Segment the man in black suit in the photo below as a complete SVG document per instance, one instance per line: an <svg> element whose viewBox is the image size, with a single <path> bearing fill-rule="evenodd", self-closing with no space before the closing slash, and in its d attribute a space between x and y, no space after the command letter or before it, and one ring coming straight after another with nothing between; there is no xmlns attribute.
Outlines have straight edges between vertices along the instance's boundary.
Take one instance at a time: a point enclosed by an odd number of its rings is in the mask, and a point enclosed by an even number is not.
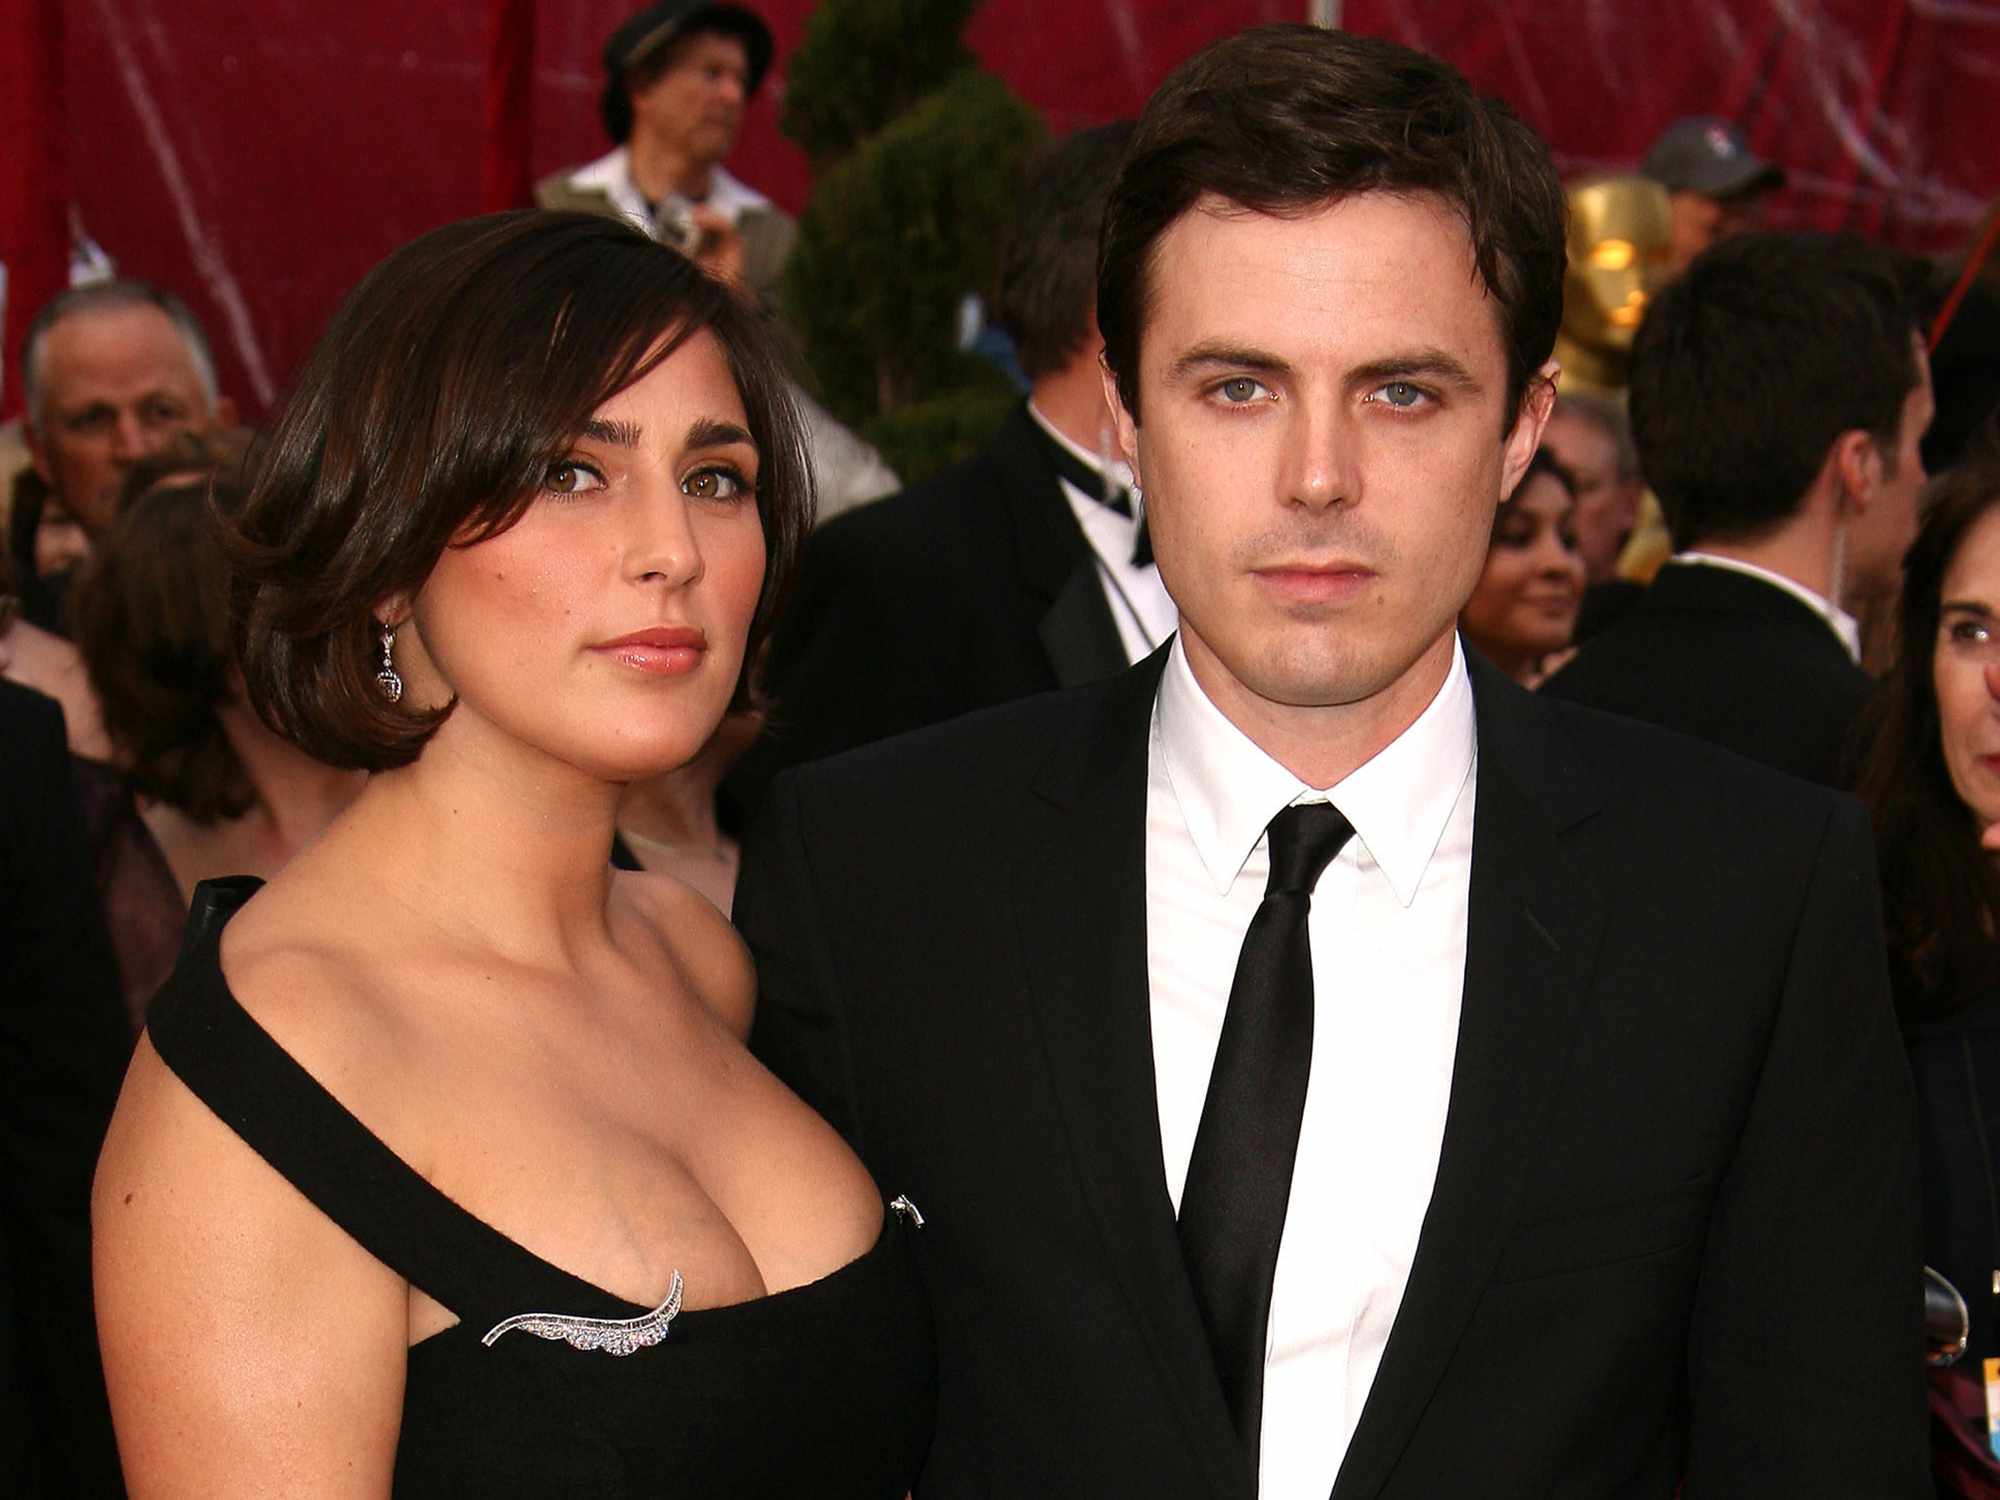
<svg viewBox="0 0 2000 1500"><path fill-rule="evenodd" d="M121 1487L91 1309L88 1210L92 1171L132 1045L71 774L62 711L52 699L0 679L0 1467L12 1496L117 1495Z"/></svg>
<svg viewBox="0 0 2000 1500"><path fill-rule="evenodd" d="M1150 652L1173 628L1173 610L1149 558L1113 442L1099 382L1095 294L1096 228L1130 125L1083 130L1059 143L1030 170L1003 259L995 313L1012 338L1032 389L978 456L926 484L830 520L809 541L794 602L773 644L764 679L775 706L768 732L731 777L726 794L751 809L780 768L1044 690L1102 679Z"/></svg>
<svg viewBox="0 0 2000 1500"><path fill-rule="evenodd" d="M1874 685L1859 664L1859 629L1848 607L1892 592L1914 531L1925 472L1919 448L1934 408L1926 357L1914 318L1918 283L1893 254L1850 239L1776 234L1735 237L1707 252L1653 304L1635 343L1630 402L1642 470L1658 495L1678 551L1643 596L1544 686L1545 693L1689 733L1804 778L1844 787L1852 778L1855 727Z"/></svg>
<svg viewBox="0 0 2000 1500"><path fill-rule="evenodd" d="M1529 696L1462 652L1452 622L1480 572L1496 508L1529 462L1551 403L1562 272L1562 192L1541 142L1442 63L1386 42L1308 27L1264 27L1216 45L1178 69L1145 108L1106 213L1098 283L1109 396L1181 624L1174 644L1109 682L1031 699L792 772L774 785L735 908L762 977L755 1048L855 1144L883 1187L919 1207L940 1345L939 1419L919 1496L1253 1496L1273 1500L1926 1494L1913 1117L1886 989L1867 828L1856 804L1649 728Z"/></svg>

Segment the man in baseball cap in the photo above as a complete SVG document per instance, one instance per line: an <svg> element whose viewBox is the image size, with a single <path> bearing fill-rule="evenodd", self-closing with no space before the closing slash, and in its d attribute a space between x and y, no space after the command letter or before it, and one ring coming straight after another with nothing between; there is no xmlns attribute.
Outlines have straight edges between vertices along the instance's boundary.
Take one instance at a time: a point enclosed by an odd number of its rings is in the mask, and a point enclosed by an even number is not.
<svg viewBox="0 0 2000 1500"><path fill-rule="evenodd" d="M544 208L585 210L626 218L649 234L683 249L718 271L738 276L761 298L770 297L795 234L794 221L720 165L737 143L746 106L769 69L775 51L770 31L759 15L740 4L663 0L633 15L613 32L603 51L606 80L599 109L614 150L594 162L550 176L536 187L536 202Z"/></svg>
<svg viewBox="0 0 2000 1500"><path fill-rule="evenodd" d="M1677 275L1708 245L1758 225L1766 197L1785 182L1783 168L1756 155L1738 126L1715 116L1693 116L1676 120L1657 138L1645 157L1640 171L1667 189L1672 212L1671 274Z"/></svg>

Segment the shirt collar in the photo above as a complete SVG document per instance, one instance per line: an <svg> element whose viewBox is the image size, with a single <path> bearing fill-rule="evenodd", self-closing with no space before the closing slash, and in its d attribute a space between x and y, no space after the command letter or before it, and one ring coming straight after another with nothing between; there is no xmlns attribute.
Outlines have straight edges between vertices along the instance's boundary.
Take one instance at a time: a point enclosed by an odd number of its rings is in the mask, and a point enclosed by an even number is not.
<svg viewBox="0 0 2000 1500"><path fill-rule="evenodd" d="M643 223L650 222L648 204L631 177L629 162L629 147L622 146L579 168L569 176L573 187L602 190L623 213ZM769 207L769 200L718 165L712 171L708 205L734 222L739 220L745 211Z"/></svg>
<svg viewBox="0 0 2000 1500"><path fill-rule="evenodd" d="M1690 549L1673 555L1672 562L1727 569L1758 579L1796 598L1826 622L1852 658L1858 663L1861 656L1860 626L1853 616L1831 601L1789 577L1743 560Z"/></svg>
<svg viewBox="0 0 2000 1500"><path fill-rule="evenodd" d="M1395 741L1324 793L1306 786L1247 737L1214 705L1195 679L1179 636L1174 641L1156 702L1153 725L1167 777L1198 855L1219 893L1226 893L1276 813L1297 801L1331 801L1350 821L1366 857L1379 867L1402 906L1411 906L1429 861L1472 771L1476 746L1475 710L1462 648L1454 636L1452 662L1443 685L1428 706Z"/></svg>
<svg viewBox="0 0 2000 1500"><path fill-rule="evenodd" d="M1030 398L1025 405L1028 415L1048 437L1086 466L1093 473L1106 476L1116 485L1129 491L1133 489L1131 470L1123 461L1109 455L1086 450L1055 427Z"/></svg>

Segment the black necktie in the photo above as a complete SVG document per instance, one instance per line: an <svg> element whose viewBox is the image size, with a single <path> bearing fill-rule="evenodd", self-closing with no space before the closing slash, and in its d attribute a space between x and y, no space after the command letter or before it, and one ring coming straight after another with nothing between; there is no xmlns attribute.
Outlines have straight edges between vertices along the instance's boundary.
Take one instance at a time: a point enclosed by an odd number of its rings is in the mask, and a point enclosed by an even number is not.
<svg viewBox="0 0 2000 1500"><path fill-rule="evenodd" d="M1224 1393L1255 1475L1259 1453L1264 1367L1273 1278L1286 1214L1311 1061L1314 994L1307 920L1313 886L1353 832L1338 809L1322 803L1287 807L1269 825L1270 872L1265 897L1251 921L1240 952L1182 1197L1179 1226L1183 1250Z"/></svg>
<svg viewBox="0 0 2000 1500"><path fill-rule="evenodd" d="M1038 425L1036 431L1043 441L1046 456L1059 477L1087 496L1121 515L1129 516L1134 513L1130 492L1107 473L1094 469ZM1154 563L1149 534L1142 514L1137 530L1131 564L1136 568Z"/></svg>

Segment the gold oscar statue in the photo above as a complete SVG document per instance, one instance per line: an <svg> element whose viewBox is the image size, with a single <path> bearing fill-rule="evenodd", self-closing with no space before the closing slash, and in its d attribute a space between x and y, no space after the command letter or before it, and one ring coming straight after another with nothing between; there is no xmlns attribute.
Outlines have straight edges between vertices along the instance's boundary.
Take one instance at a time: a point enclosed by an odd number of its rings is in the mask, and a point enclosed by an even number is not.
<svg viewBox="0 0 2000 1500"><path fill-rule="evenodd" d="M1631 347L1649 297L1666 276L1671 244L1671 215L1665 190L1644 177L1598 177L1582 179L1568 187L1569 218L1563 319L1554 354L1561 366L1560 391L1585 390L1623 400L1627 383Z"/></svg>
<svg viewBox="0 0 2000 1500"><path fill-rule="evenodd" d="M1563 319L1554 354L1561 367L1557 388L1564 393L1587 391L1622 403L1626 398L1632 345L1652 293L1664 283L1671 266L1672 218L1666 190L1647 178L1624 176L1595 176L1578 180L1567 188L1569 216ZM1647 583L1672 551L1656 499L1649 490L1642 497L1638 523L1617 563L1620 575Z"/></svg>

